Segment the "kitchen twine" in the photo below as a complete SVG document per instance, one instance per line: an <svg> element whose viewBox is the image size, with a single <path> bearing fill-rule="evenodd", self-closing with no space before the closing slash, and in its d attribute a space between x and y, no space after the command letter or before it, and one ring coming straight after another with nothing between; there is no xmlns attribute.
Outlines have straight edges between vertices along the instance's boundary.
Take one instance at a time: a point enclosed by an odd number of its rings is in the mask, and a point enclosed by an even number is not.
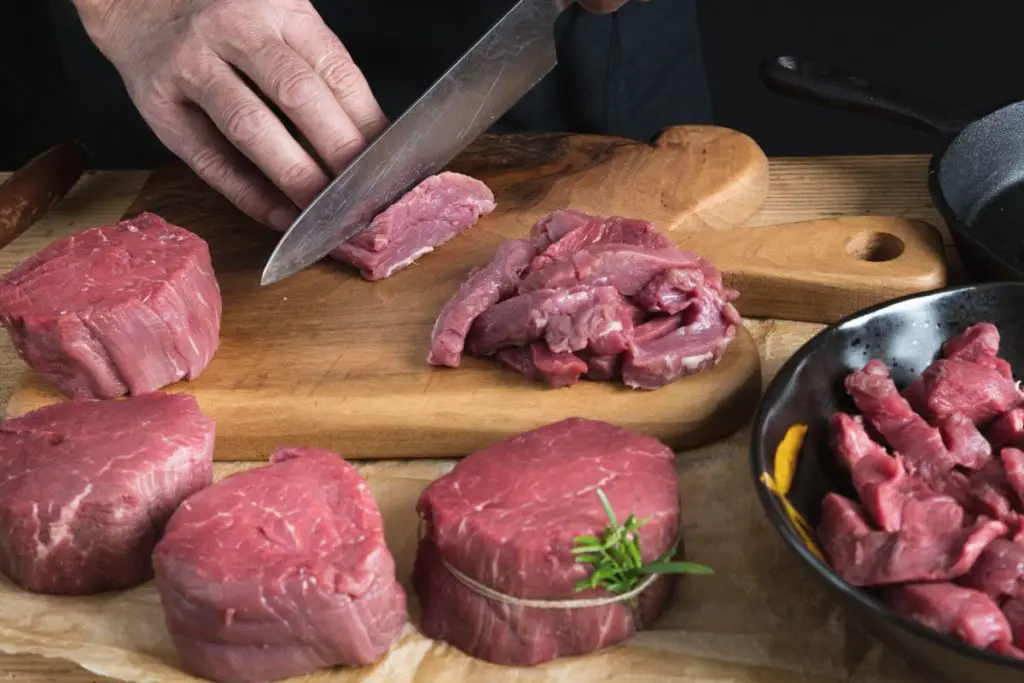
<svg viewBox="0 0 1024 683"><path fill-rule="evenodd" d="M523 598L507 595L475 580L450 565L442 556L441 561L448 572L458 581L471 590L483 596L512 606L516 606L540 609L577 609L599 607L630 601L636 598L646 590L661 576L653 573L628 593L599 598L565 599L560 600ZM425 536L425 525L421 519L420 528L420 540ZM675 544L678 546L679 538Z"/></svg>

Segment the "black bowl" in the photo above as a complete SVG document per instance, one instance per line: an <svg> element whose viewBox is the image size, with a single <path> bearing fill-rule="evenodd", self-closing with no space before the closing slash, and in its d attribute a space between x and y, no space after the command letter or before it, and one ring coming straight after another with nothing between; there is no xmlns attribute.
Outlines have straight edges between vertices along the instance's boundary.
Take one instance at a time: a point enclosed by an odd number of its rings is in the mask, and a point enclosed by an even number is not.
<svg viewBox="0 0 1024 683"><path fill-rule="evenodd" d="M855 408L843 389L844 377L874 357L886 361L898 386L904 387L937 356L944 341L972 323L991 322L999 328L1002 339L1000 355L1011 363L1018 379L1024 371L1024 283L994 283L971 285L902 298L860 312L823 330L795 353L769 385L755 416L751 446L752 471L761 504L779 535L792 552L818 576L843 609L848 618L891 647L942 678L959 683L1018 683L1024 679L1024 662L976 649L957 639L939 633L895 614L869 592L848 585L806 547L777 497L759 480L763 471L773 475L775 451L791 424L809 425L788 499L813 527L818 523L822 499L831 490L856 499L848 478L829 447L828 420L836 410L851 411Z"/></svg>

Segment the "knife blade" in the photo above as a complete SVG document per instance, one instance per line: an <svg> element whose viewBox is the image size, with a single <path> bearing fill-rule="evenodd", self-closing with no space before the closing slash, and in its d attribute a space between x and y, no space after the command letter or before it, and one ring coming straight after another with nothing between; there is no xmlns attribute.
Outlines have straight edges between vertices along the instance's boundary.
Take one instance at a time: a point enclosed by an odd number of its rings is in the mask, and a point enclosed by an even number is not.
<svg viewBox="0 0 1024 683"><path fill-rule="evenodd" d="M398 119L378 137L301 213L279 242L262 272L261 285L265 286L280 281L319 261L336 247L366 229L371 220L419 182L441 170L554 68L557 62L554 39L554 23L570 1L566 0L520 0Z"/></svg>
<svg viewBox="0 0 1024 683"><path fill-rule="evenodd" d="M84 173L88 162L87 151L76 141L68 141L54 146L33 158L0 185L0 250L29 229L72 189Z"/></svg>

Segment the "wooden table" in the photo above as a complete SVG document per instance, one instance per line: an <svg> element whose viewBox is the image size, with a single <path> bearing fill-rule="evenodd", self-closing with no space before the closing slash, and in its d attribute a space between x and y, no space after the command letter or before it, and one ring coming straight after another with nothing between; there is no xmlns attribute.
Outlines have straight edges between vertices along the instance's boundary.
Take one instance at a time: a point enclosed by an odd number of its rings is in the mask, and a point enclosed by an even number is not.
<svg viewBox="0 0 1024 683"><path fill-rule="evenodd" d="M941 229L946 240L948 253L955 258L944 223L930 201L926 185L927 156L898 156L783 158L771 160L771 195L762 209L747 224L752 226L848 215L888 215L925 220ZM0 252L0 273L6 271L56 238L88 227L115 222L134 199L148 175L145 171L101 172L85 176L66 199L27 233ZM71 664L35 657L4 655L0 652L0 680L24 683L78 683L101 679ZM768 320L748 322L761 349L766 377L772 376L784 358L817 331L821 326ZM6 404L16 380L24 369L4 334L0 343L0 399ZM0 182L9 174L0 173Z"/></svg>

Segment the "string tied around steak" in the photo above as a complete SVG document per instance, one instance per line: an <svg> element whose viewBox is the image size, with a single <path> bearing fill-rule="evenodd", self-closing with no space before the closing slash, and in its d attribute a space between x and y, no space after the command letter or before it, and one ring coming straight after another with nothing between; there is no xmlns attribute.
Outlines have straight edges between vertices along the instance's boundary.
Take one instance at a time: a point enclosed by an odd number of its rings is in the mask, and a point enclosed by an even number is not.
<svg viewBox="0 0 1024 683"><path fill-rule="evenodd" d="M631 514L620 524L604 492L599 487L596 492L610 523L599 536L578 536L572 551L578 564L592 564L593 569L588 578L576 584L575 591L603 588L612 594L602 597L559 599L524 598L503 593L468 576L451 565L442 557L441 562L452 577L471 590L483 596L509 605L540 609L576 609L608 606L627 602L636 617L636 624L641 624L638 599L661 575L686 573L713 574L709 567L689 562L673 561L682 539L681 531L666 552L653 562L644 564L640 549L639 528L648 521ZM420 533L422 538L424 530L424 522L421 518Z"/></svg>
<svg viewBox="0 0 1024 683"><path fill-rule="evenodd" d="M461 572L442 558L442 562L447 571L458 581L471 590L487 598L513 606L541 609L577 609L607 606L624 602L633 602L659 578L659 574L652 574L627 593L591 598L549 599L516 597L503 593L475 580Z"/></svg>

